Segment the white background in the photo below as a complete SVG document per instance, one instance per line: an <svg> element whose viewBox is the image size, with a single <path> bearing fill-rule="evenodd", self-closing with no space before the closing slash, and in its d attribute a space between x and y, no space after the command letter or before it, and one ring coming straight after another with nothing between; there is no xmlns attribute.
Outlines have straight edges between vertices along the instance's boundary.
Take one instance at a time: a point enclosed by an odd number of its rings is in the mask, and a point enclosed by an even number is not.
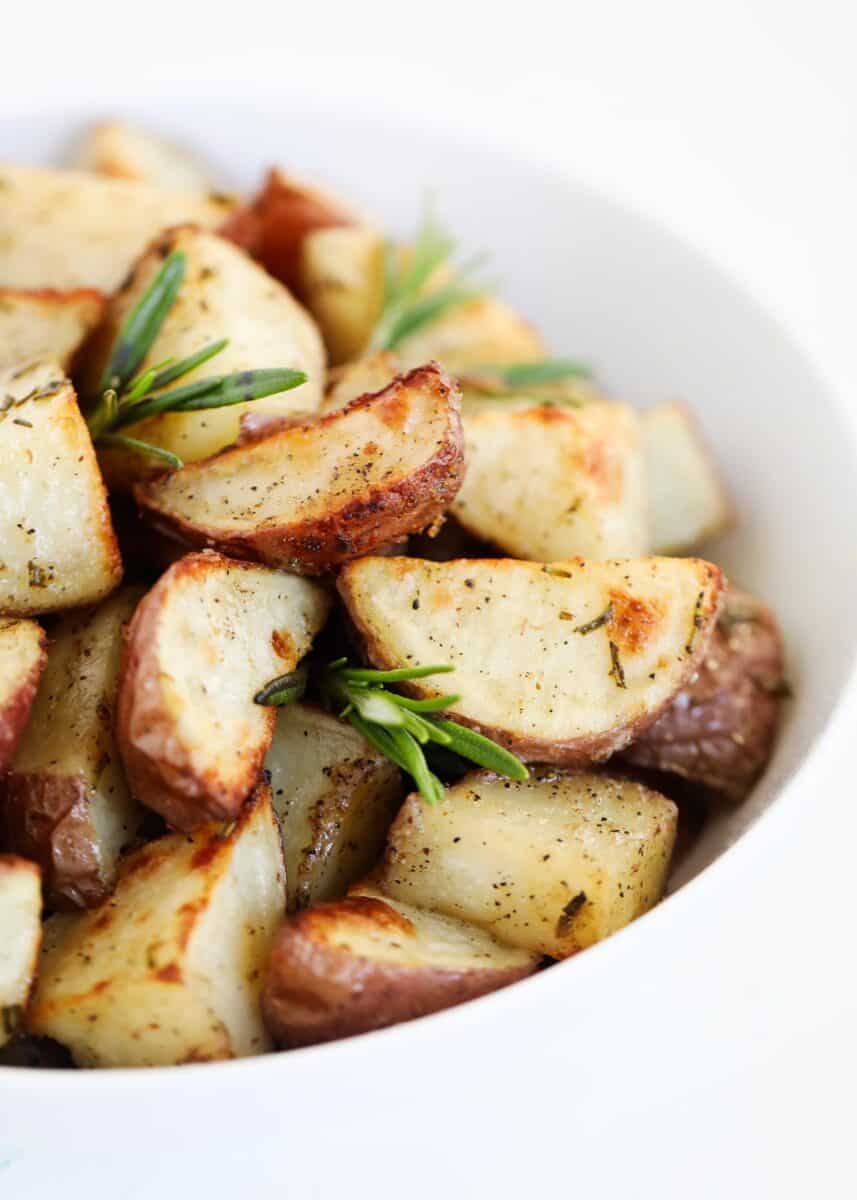
<svg viewBox="0 0 857 1200"><path fill-rule="evenodd" d="M114 1L111 5L75 4L3 12L1 102L7 113L52 96L116 87L141 93L181 77L189 93L218 66L226 93L253 68L273 85L280 76L311 84L356 103L382 96L394 107L498 134L574 166L577 173L668 224L722 263L786 323L842 392L853 390L857 108L851 4L669 0L524 0L520 5L442 2L263 4L245 0L228 7ZM857 1195L852 1159L857 1008L854 938L857 795L832 752L827 765L828 794L805 797L826 819L781 825L779 855L760 870L738 935L711 943L722 969L722 988L694 1040L659 1030L669 1102L645 1111L617 1102L615 1156L639 1154L645 1170L628 1196L844 1197ZM52 1163L40 1185L0 1173L0 1195L150 1196L243 1194L240 1174L188 1146L184 1181L148 1147L130 1176L119 1177L95 1130L92 1145L104 1158L86 1179L76 1164ZM556 1167L556 1194L619 1195L598 1187L598 1169L568 1129L566 1142L541 1148ZM422 1196L420 1164L388 1146L371 1194L355 1176L355 1194ZM521 1145L538 1143L539 1110L558 1106L575 1081L557 1078L521 1107ZM471 1182L451 1186L448 1195L480 1195L479 1178L457 1164L448 1177ZM289 1195L289 1171L284 1163L282 1196Z"/></svg>

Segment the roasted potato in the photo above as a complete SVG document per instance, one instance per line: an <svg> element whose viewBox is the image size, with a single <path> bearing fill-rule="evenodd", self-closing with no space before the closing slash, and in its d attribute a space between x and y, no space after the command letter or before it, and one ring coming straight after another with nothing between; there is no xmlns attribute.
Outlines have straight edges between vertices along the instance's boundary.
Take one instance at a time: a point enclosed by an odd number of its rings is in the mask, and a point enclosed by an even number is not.
<svg viewBox="0 0 857 1200"><path fill-rule="evenodd" d="M254 703L254 695L271 679L295 669L329 614L329 597L315 584L262 567L229 560L212 552L188 555L168 569L139 605L129 629L121 666L117 713L117 738L132 794L178 829L193 829L208 820L233 820L255 784L274 732L276 710Z"/></svg>
<svg viewBox="0 0 857 1200"><path fill-rule="evenodd" d="M355 731L351 725L310 704L295 703L279 711L274 737L264 765L271 775L273 801L282 826L290 912L343 895L350 884L365 874L379 859L389 826L406 791L400 771Z"/></svg>
<svg viewBox="0 0 857 1200"><path fill-rule="evenodd" d="M660 554L686 554L697 549L707 540L729 527L734 519L732 505L690 411L684 404L672 402L659 405L645 412L642 417L650 511L652 553Z"/></svg>
<svg viewBox="0 0 857 1200"><path fill-rule="evenodd" d="M625 760L636 765L678 775L714 790L733 803L742 801L770 759L780 719L785 686L782 638L771 611L752 596L733 589L727 593L725 604L713 636L693 678L678 694L668 709L623 752Z"/></svg>
<svg viewBox="0 0 857 1200"><path fill-rule="evenodd" d="M389 352L380 352L332 369L328 372L321 411L325 414L342 409L357 398L380 391L387 387L400 372L400 365L395 355Z"/></svg>
<svg viewBox="0 0 857 1200"><path fill-rule="evenodd" d="M0 288L72 290L91 287L109 293L119 286L132 264L153 237L168 226L190 221L204 228L217 228L233 208L233 201L223 196L150 187L136 182L102 178L82 172L4 165L0 167Z"/></svg>
<svg viewBox="0 0 857 1200"><path fill-rule="evenodd" d="M327 191L276 168L270 171L261 192L248 206L238 210L225 226L223 232L259 260L273 276L287 285L304 302L320 326L332 363L343 363L361 354L382 310L384 287L384 243L380 234L367 217Z"/></svg>
<svg viewBox="0 0 857 1200"><path fill-rule="evenodd" d="M105 302L101 293L93 288L62 292L45 289L31 291L0 287L0 368L20 365L47 358L68 369L76 351L101 317Z"/></svg>
<svg viewBox="0 0 857 1200"><path fill-rule="evenodd" d="M506 303L493 296L480 296L452 310L401 341L396 347L396 354L405 369L435 358L452 374L464 373L484 364L516 362L543 359L546 353L544 342L534 328L526 322Z"/></svg>
<svg viewBox="0 0 857 1200"><path fill-rule="evenodd" d="M129 795L113 734L119 662L123 633L143 590L126 587L96 608L69 613L52 629L48 659L24 735L5 778L0 779L1 814L6 847L41 864L46 900L54 908L90 907L101 902L113 888L120 851L131 842L141 822L142 812Z"/></svg>
<svg viewBox="0 0 857 1200"><path fill-rule="evenodd" d="M2 789L2 778L12 760L21 737L28 721L40 678L46 662L46 637L40 626L34 621L0 617L0 789Z"/></svg>
<svg viewBox="0 0 857 1200"><path fill-rule="evenodd" d="M383 670L447 662L456 669L440 689L436 677L405 684L411 695L426 699L451 689L461 697L448 710L455 720L475 728L526 760L574 765L605 759L654 721L692 676L705 652L719 609L723 584L720 569L704 561L649 558L599 563L580 559L543 565L506 559L459 560L443 563L393 557L367 558L344 567L337 585L369 662Z"/></svg>
<svg viewBox="0 0 857 1200"><path fill-rule="evenodd" d="M98 122L89 128L77 148L73 164L76 169L114 178L132 180L159 188L203 192L210 190L212 185L210 173L190 152L142 129L118 120Z"/></svg>
<svg viewBox="0 0 857 1200"><path fill-rule="evenodd" d="M229 828L212 823L191 834L172 834L147 844L124 860L115 894L98 909L79 914L58 914L47 923L38 981L28 1015L29 1032L64 1043L80 1066L145 1066L231 1058L259 1054L272 1046L261 1019L260 993L271 942L285 910L285 880L278 826L267 786L260 788Z"/></svg>
<svg viewBox="0 0 857 1200"><path fill-rule="evenodd" d="M536 561L556 561L576 555L598 558L631 557L647 553L649 537L644 464L638 416L625 405L593 403L579 410L543 405L522 408L490 407L464 415L466 478L450 510L457 520L473 534L513 556Z"/></svg>
<svg viewBox="0 0 857 1200"><path fill-rule="evenodd" d="M242 413L250 412L280 415L297 411L314 412L320 405L324 383L324 350L315 324L286 290L230 243L212 233L186 226L168 231L149 247L120 291L110 301L103 321L90 343L81 377L95 390L122 321L152 282L167 254L181 250L186 258L186 279L140 370L171 358L181 359L228 335L229 344L214 360L181 377L182 387L207 377L260 368L287 367L305 371L308 382L291 390L242 404L188 413L167 412L126 428L128 433L171 451L188 463L215 454L237 439ZM134 480L147 478L164 468L149 458L113 448L100 454L110 486L127 489Z"/></svg>
<svg viewBox="0 0 857 1200"><path fill-rule="evenodd" d="M321 904L286 920L276 937L263 990L263 1014L270 1033L281 1048L292 1048L359 1034L434 1012L487 993L531 974L538 967L539 954L500 944L490 934L470 923L420 909L363 886L343 900Z"/></svg>
<svg viewBox="0 0 857 1200"><path fill-rule="evenodd" d="M0 1046L4 1045L20 1026L31 988L37 965L42 932L40 919L42 903L39 869L34 863L12 855L0 854Z"/></svg>
<svg viewBox="0 0 857 1200"><path fill-rule="evenodd" d="M122 565L109 513L106 494L86 424L78 408L75 393L59 366L48 361L0 370L0 547L0 613L19 615L38 614L94 602L111 592L121 580Z"/></svg>
<svg viewBox="0 0 857 1200"><path fill-rule="evenodd" d="M571 774L540 768L525 782L513 782L484 771L472 774L447 790L442 802L428 806L416 793L408 798L390 830L385 863L377 881L382 891L393 898L479 925L506 943L561 959L610 935L653 906L662 895L676 832L677 808L671 801L640 784L599 774Z"/></svg>
<svg viewBox="0 0 857 1200"><path fill-rule="evenodd" d="M252 442L138 487L134 493L146 519L188 544L217 547L225 553L307 574L324 572L430 524L455 496L463 476L463 447L457 390L435 363L399 377L382 392L354 400L346 409Z"/></svg>

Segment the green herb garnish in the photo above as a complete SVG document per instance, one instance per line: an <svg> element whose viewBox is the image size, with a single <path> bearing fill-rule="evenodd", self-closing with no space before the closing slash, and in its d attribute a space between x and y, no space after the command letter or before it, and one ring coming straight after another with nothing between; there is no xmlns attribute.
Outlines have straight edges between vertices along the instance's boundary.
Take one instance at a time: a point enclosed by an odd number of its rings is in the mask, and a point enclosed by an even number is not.
<svg viewBox="0 0 857 1200"><path fill-rule="evenodd" d="M182 360L168 359L144 371L139 371L179 293L186 273L186 255L176 250L167 257L153 281L122 324L101 378L99 396L88 412L87 422L93 441L101 445L121 447L156 459L175 469L184 464L173 452L119 432L126 427L167 412L193 412L243 403L291 389L307 381L305 373L290 368L249 370L206 378L172 389L167 386L219 355L229 343L226 338L210 343Z"/></svg>
<svg viewBox="0 0 857 1200"><path fill-rule="evenodd" d="M476 367L467 373L468 386L480 391L480 382L492 390L513 392L581 379L590 379L592 375L591 369L586 365L573 360L557 358L506 364L487 364Z"/></svg>
<svg viewBox="0 0 857 1200"><path fill-rule="evenodd" d="M406 338L437 321L455 309L484 294L486 289L468 281L480 259L456 265L451 262L457 244L428 211L409 254L403 256L399 247L388 242L385 250L384 299L381 314L369 343L368 352L394 349ZM449 280L427 291L432 276L443 266L451 272Z"/></svg>
<svg viewBox="0 0 857 1200"><path fill-rule="evenodd" d="M319 692L326 705L345 719L379 751L412 777L423 798L429 803L436 803L443 795L443 785L427 764L423 747L431 742L442 746L474 764L515 780L528 779L528 769L519 759L486 737L453 721L433 714L443 712L461 698L454 693L418 700L390 691L388 685L450 672L454 669L449 664L388 670L348 667L346 659L339 658L320 670L317 681ZM290 703L303 695L304 673L299 691L294 681L298 672L271 681L254 697L258 704L281 705Z"/></svg>

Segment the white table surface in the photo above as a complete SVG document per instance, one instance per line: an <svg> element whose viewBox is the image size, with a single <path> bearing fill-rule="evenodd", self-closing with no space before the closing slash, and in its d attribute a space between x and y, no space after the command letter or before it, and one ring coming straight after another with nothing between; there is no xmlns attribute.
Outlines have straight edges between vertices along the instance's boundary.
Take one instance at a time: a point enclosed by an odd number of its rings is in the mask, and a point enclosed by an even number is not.
<svg viewBox="0 0 857 1200"><path fill-rule="evenodd" d="M1 110L20 110L29 100L110 87L141 90L181 80L189 92L220 63L226 89L252 69L271 79L316 80L355 103L387 95L396 108L498 135L574 166L578 174L657 217L710 253L776 312L845 396L853 387L857 89L853 68L852 5L828 1L697 4L680 0L496 3L324 3L301 11L243 0L228 14L160 2L131 7L114 2L5 13ZM430 1127L415 1131L412 1145L385 1146L381 1135L347 1147L354 1164L352 1195L546 1195L698 1197L851 1197L857 1193L852 1151L857 1008L854 937L857 800L841 782L845 753L829 751L825 765L829 786L806 798L818 814L818 823L778 822L779 854L758 873L752 910L737 912L726 895L721 923L710 927L673 1013L650 1079L617 1095L616 1080L605 1081L603 1114L586 1131L562 1130L555 1117L573 1083L558 1069L537 1096L510 1098L510 1127L497 1136L520 1141L521 1157L504 1153L502 1174L487 1165L473 1178L460 1140L445 1144ZM21 1198L224 1196L327 1196L322 1166L316 1187L290 1188L291 1169L253 1147L193 1147L165 1158L148 1146L130 1172L94 1132L88 1162L46 1161L25 1175L0 1163L0 1195ZM639 1161L638 1189L618 1191L616 1161Z"/></svg>

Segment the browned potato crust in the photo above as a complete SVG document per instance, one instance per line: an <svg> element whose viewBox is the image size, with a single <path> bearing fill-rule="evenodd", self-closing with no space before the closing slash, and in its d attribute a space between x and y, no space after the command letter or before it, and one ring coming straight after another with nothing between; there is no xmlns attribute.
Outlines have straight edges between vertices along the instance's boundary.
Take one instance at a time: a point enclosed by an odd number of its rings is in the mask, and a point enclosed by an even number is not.
<svg viewBox="0 0 857 1200"><path fill-rule="evenodd" d="M263 1014L267 1027L280 1048L292 1048L359 1034L431 1013L490 992L533 973L539 961L539 955L498 944L490 935L468 923L422 910L362 887L343 900L324 903L286 920L276 937L263 993Z"/></svg>
<svg viewBox="0 0 857 1200"><path fill-rule="evenodd" d="M779 724L785 688L782 637L772 612L751 596L733 589L728 594L723 612L694 679L678 695L668 710L623 753L625 760L636 765L676 774L721 793L729 801L741 802L764 769L770 757Z"/></svg>
<svg viewBox="0 0 857 1200"><path fill-rule="evenodd" d="M68 370L75 353L86 337L99 321L105 305L105 298L99 290L82 288L68 291L58 291L46 288L33 290L0 288L0 366L24 363L48 357Z"/></svg>
<svg viewBox="0 0 857 1200"><path fill-rule="evenodd" d="M428 364L398 378L379 393L355 399L344 409L307 424L290 427L138 487L134 491L143 514L159 528L194 546L213 546L227 554L306 574L319 574L431 525L455 496L465 473L458 391L437 364Z"/></svg>
<svg viewBox="0 0 857 1200"><path fill-rule="evenodd" d="M45 633L35 621L0 618L0 776L4 773L11 762L29 716L40 678L47 658Z"/></svg>
<svg viewBox="0 0 857 1200"><path fill-rule="evenodd" d="M128 631L120 675L116 736L133 795L178 829L191 830L208 820L233 820L254 786L274 732L276 709L255 704L253 697L272 678L295 669L327 617L330 601L319 587L299 578L208 552L188 555L169 568L138 606Z"/></svg>
<svg viewBox="0 0 857 1200"><path fill-rule="evenodd" d="M39 868L27 859L0 853L0 1047L18 1030L36 972L42 932L40 919L42 906L41 885Z"/></svg>

